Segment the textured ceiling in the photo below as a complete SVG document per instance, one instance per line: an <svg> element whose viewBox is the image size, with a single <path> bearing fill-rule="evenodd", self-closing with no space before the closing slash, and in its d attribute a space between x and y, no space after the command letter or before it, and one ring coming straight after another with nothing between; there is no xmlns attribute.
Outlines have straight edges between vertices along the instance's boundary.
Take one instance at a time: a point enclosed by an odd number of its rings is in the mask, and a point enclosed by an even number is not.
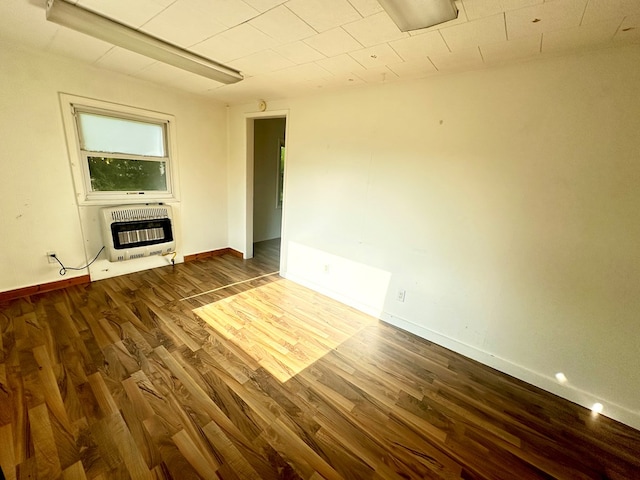
<svg viewBox="0 0 640 480"><path fill-rule="evenodd" d="M71 2L242 71L246 79L237 84L225 85L175 68L46 21L44 0L3 0L0 4L0 38L54 54L68 56L96 66L232 103L238 103L303 94L325 89L395 81L474 69L547 55L640 42L640 0L458 0L459 18L437 26L408 33L401 32L375 0L77 0Z"/></svg>

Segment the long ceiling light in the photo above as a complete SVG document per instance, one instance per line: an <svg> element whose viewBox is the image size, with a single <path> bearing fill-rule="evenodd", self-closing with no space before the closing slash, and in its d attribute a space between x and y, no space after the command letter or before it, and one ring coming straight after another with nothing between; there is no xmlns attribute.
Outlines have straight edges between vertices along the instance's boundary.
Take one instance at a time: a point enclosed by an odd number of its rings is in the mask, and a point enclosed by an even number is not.
<svg viewBox="0 0 640 480"><path fill-rule="evenodd" d="M235 83L243 79L242 74L236 70L183 49L120 23L85 9L61 0L48 0L46 15L47 20L89 35L107 42L179 68L183 69L226 84Z"/></svg>
<svg viewBox="0 0 640 480"><path fill-rule="evenodd" d="M449 21L457 18L458 10L453 0L378 0L380 4L397 25L401 31L410 31L425 28Z"/></svg>

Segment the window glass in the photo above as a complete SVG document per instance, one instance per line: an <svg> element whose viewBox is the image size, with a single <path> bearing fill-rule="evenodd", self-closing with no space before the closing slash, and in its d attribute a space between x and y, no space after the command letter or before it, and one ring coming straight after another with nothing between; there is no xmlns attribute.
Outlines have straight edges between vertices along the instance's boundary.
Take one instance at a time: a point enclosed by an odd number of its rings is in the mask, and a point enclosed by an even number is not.
<svg viewBox="0 0 640 480"><path fill-rule="evenodd" d="M97 157L89 156L88 161L89 171L92 191L168 191L167 185L166 162L135 159L129 159L109 157Z"/></svg>
<svg viewBox="0 0 640 480"><path fill-rule="evenodd" d="M80 148L86 151L112 153L120 153L144 156L165 157L165 133L164 124L149 123L86 112L78 112L80 140Z"/></svg>

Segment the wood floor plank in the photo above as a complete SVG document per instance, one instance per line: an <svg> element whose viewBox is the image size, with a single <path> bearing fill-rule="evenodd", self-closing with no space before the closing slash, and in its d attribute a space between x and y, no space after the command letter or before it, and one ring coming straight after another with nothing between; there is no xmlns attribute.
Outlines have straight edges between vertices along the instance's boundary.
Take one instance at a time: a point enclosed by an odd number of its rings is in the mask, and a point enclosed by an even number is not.
<svg viewBox="0 0 640 480"><path fill-rule="evenodd" d="M268 427L262 435L276 450L280 451L287 460L291 464L307 478L317 473L327 480L341 480L342 476L317 453L303 441L300 437L296 435L279 420L276 420L273 424Z"/></svg>
<svg viewBox="0 0 640 480"><path fill-rule="evenodd" d="M36 463L37 479L57 479L62 473L59 455L49 416L49 411L46 404L44 403L29 409L29 421L34 444L34 456Z"/></svg>
<svg viewBox="0 0 640 480"><path fill-rule="evenodd" d="M193 466L197 473L203 478L210 478L214 476L220 465L215 460L214 456L203 453L193 441L189 434L182 430L171 436L178 449L189 463Z"/></svg>
<svg viewBox="0 0 640 480"><path fill-rule="evenodd" d="M192 397L195 406L203 411L223 429L228 434L238 437L243 437L242 433L238 429L192 377L191 378L184 369L167 350L162 347L158 347L154 352L170 370L175 377L181 381Z"/></svg>
<svg viewBox="0 0 640 480"><path fill-rule="evenodd" d="M137 395L132 392L139 392L136 384L128 389L125 387L127 395L121 398L119 402L121 413L137 449L144 460L148 468L152 469L161 464L162 459L153 440L144 426L143 421L153 415L153 412L148 405L139 405L138 403L146 403L141 395ZM135 400L131 400L132 396Z"/></svg>
<svg viewBox="0 0 640 480"><path fill-rule="evenodd" d="M126 467L126 471L130 474L132 478L144 480L145 479L151 479L151 474L143 456L140 452L132 435L120 413L108 416L106 422L106 428L113 439L121 458Z"/></svg>
<svg viewBox="0 0 640 480"><path fill-rule="evenodd" d="M40 384L42 388L42 393L50 411L62 425L65 428L70 431L71 427L70 423L56 376L53 370L49 353L44 345L33 348L34 357L38 365L40 380ZM58 369L63 376L64 374L64 369Z"/></svg>
<svg viewBox="0 0 640 480"><path fill-rule="evenodd" d="M18 480L30 480L40 478L38 474L38 468L35 456L33 456L26 459L22 462L16 466L16 472Z"/></svg>
<svg viewBox="0 0 640 480"><path fill-rule="evenodd" d="M171 438L162 419L158 416L153 416L144 420L144 425L153 439L158 449L163 460L163 464L171 477L182 480L201 479L194 467L188 461L180 451Z"/></svg>
<svg viewBox="0 0 640 480"><path fill-rule="evenodd" d="M62 475L62 480L87 480L86 473L83 466L82 462L79 461L63 470Z"/></svg>
<svg viewBox="0 0 640 480"><path fill-rule="evenodd" d="M203 427L204 433L215 450L219 452L223 460L223 464L229 467L239 479L248 480L261 477L236 446L221 430L213 421Z"/></svg>
<svg viewBox="0 0 640 480"><path fill-rule="evenodd" d="M11 424L0 426L0 466L5 474L6 480L16 480L16 458L14 448L13 430Z"/></svg>
<svg viewBox="0 0 640 480"><path fill-rule="evenodd" d="M160 320L160 329L178 345L186 345L193 351L200 349L202 345L199 343L184 330L179 324L175 322L171 314L153 305L149 305L149 307L157 316Z"/></svg>
<svg viewBox="0 0 640 480"><path fill-rule="evenodd" d="M144 271L37 295L0 304L0 464L7 479L218 479L222 480L419 479L509 480L560 479L626 480L640 478L640 432L585 409L336 302L278 276L278 241L256 244L254 259L246 260L227 255Z"/></svg>
<svg viewBox="0 0 640 480"><path fill-rule="evenodd" d="M50 411L49 419L51 426L59 460L60 467L64 469L80 460L79 450L77 448L75 432L70 425L62 424L58 418Z"/></svg>
<svg viewBox="0 0 640 480"><path fill-rule="evenodd" d="M88 382L89 384L97 405L98 406L103 417L119 413L119 409L108 388L102 375L96 373L88 376Z"/></svg>
<svg viewBox="0 0 640 480"><path fill-rule="evenodd" d="M14 456L16 465L18 465L26 460L32 453L33 446L30 437L27 407L27 403L25 399L25 392L21 372L19 366L12 366L7 372L7 390L2 392L7 395L0 408L7 412L2 416L9 419L12 427Z"/></svg>

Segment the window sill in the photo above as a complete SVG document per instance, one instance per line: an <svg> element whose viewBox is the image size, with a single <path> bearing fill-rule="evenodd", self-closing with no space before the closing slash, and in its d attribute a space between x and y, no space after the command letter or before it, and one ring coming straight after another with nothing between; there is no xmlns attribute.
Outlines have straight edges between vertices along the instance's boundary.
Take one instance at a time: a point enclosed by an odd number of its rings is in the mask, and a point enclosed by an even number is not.
<svg viewBox="0 0 640 480"><path fill-rule="evenodd" d="M79 206L92 206L90 205L101 206L127 204L165 203L179 203L179 199L175 195L169 194L152 194L147 193L143 194L115 194L93 195L87 195L84 199L78 196L77 201Z"/></svg>

